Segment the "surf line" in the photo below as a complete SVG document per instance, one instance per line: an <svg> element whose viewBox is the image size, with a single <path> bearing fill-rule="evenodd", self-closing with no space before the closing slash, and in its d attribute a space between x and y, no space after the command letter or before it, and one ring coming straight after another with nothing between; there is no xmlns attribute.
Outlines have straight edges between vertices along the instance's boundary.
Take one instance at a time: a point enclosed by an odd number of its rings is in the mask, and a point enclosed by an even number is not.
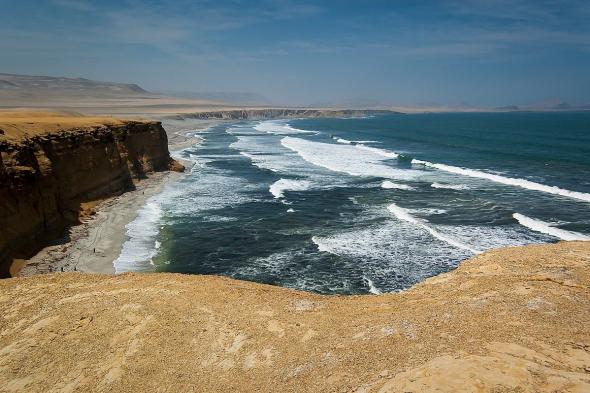
<svg viewBox="0 0 590 393"><path fill-rule="evenodd" d="M579 233L558 228L552 226L546 222L528 217L519 213L514 213L513 216L521 225L526 227L534 231L550 235L559 239L563 240L574 241L572 240L590 241L590 237Z"/></svg>
<svg viewBox="0 0 590 393"><path fill-rule="evenodd" d="M483 251L471 247L455 240L437 231L424 223L423 221L416 218L409 214L408 210L398 206L394 202L388 206L388 210L395 215L395 217L401 220L414 224L430 233L434 237L447 243L457 248L463 249L471 252L475 254L479 254Z"/></svg>
<svg viewBox="0 0 590 393"><path fill-rule="evenodd" d="M484 179L503 184L552 194L562 196L587 202L590 202L590 194L563 189L556 186L551 186L523 179L507 177L481 171L472 169L453 166L425 161L412 158L411 163L437 169L448 172L465 176Z"/></svg>

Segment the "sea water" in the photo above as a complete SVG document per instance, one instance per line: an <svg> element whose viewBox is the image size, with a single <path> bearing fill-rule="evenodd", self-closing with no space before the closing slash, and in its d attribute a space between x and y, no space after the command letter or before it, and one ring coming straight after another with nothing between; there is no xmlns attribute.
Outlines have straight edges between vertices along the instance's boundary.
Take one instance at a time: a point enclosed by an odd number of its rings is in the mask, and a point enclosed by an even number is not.
<svg viewBox="0 0 590 393"><path fill-rule="evenodd" d="M116 271L160 271L219 275L322 293L378 293L402 290L428 277L451 270L463 260L493 248L569 240L590 240L590 113L494 113L387 115L366 118L245 121L215 126L199 134L204 142L174 154L194 164L180 181L168 185L162 193L151 198L127 229L128 240L115 264Z"/></svg>

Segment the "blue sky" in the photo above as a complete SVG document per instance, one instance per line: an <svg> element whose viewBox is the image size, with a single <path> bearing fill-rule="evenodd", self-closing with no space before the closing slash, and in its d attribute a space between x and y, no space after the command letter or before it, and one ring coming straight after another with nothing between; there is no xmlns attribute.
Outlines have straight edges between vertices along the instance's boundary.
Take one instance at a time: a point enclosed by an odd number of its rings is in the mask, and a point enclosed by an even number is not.
<svg viewBox="0 0 590 393"><path fill-rule="evenodd" d="M94 1L88 0L0 0L0 72L66 76L137 83L148 89L159 90L254 92L282 104L306 104L374 99L382 102L490 105L522 104L556 98L575 103L590 103L590 1L529 1L517 0L423 1L367 0L363 1L221 0Z"/></svg>

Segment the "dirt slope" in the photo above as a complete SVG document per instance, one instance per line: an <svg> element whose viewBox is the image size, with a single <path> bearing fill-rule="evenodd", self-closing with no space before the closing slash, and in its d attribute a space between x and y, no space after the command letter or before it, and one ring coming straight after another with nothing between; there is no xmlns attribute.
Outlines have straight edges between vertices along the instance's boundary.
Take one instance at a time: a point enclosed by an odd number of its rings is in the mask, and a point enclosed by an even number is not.
<svg viewBox="0 0 590 393"><path fill-rule="evenodd" d="M431 279L403 293L374 296L328 297L217 277L164 274L132 274L113 276L62 274L0 280L0 391L52 392L56 391L177 392L181 391L366 392L586 392L590 391L590 242L563 242L556 244L492 251L465 262L455 271Z"/></svg>

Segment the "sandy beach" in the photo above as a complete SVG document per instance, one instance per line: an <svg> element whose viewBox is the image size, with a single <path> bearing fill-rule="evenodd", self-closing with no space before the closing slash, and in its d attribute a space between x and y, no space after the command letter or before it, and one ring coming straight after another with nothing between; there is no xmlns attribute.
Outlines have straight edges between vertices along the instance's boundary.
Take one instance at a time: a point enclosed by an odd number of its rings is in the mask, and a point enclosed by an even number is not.
<svg viewBox="0 0 590 393"><path fill-rule="evenodd" d="M81 224L71 227L66 235L52 245L46 247L29 260L22 260L17 262L14 270L18 271L18 275L23 276L56 272L70 272L101 273L106 274L115 273L113 262L119 255L126 238L126 225L135 219L139 211L150 197L162 191L167 183L178 179L183 175L175 172L159 172L148 175L149 177L136 183L135 189L115 197L106 199L93 207L95 213L84 218ZM183 120L161 119L168 136L169 148L172 153L199 143L202 139L198 135L189 137L185 135L187 131L196 131L205 129L219 123L219 121L199 120L195 119ZM189 171L188 162L183 162Z"/></svg>

